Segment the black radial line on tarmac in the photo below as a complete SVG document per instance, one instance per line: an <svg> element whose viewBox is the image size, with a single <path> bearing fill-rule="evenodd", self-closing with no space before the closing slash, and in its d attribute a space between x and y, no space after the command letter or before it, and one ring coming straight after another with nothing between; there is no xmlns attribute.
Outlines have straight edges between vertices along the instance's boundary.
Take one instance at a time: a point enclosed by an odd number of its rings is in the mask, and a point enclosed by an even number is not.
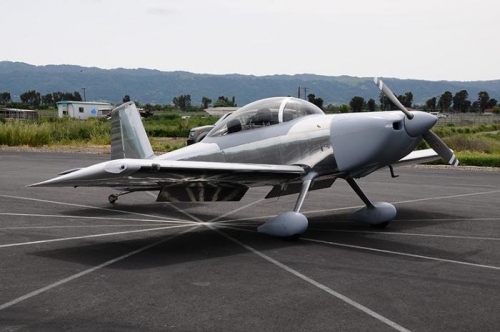
<svg viewBox="0 0 500 332"><path fill-rule="evenodd" d="M63 279L44 287L29 293L10 301L0 305L0 311L33 297L43 293L64 284L98 270L125 259L173 239L190 231L194 228L198 228L198 225L191 226L192 227L181 232L168 237L150 244L106 262Z"/></svg>

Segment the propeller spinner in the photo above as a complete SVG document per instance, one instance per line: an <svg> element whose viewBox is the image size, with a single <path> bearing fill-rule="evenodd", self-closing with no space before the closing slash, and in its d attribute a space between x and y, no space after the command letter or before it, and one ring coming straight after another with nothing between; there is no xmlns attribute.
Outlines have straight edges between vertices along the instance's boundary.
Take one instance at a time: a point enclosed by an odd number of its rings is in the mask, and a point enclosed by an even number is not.
<svg viewBox="0 0 500 332"><path fill-rule="evenodd" d="M419 132L416 136L422 135L423 139L427 142L432 149L450 165L456 166L460 163L452 150L448 148L446 144L433 132L429 129L422 133ZM423 120L421 116L415 118L415 114L410 112L406 107L405 108L393 93L379 78L374 78L374 82L378 87L407 117L407 121L405 121L405 125L409 135L414 137L416 135L412 135L413 128L423 128L419 125L412 125L412 121L419 122Z"/></svg>

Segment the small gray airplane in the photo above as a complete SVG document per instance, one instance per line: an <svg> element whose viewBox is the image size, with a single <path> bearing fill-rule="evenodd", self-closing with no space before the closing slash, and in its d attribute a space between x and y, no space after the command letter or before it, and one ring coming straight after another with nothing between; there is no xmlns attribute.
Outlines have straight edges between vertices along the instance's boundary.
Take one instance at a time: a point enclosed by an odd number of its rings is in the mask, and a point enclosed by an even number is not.
<svg viewBox="0 0 500 332"><path fill-rule="evenodd" d="M241 108L216 125L202 142L158 156L154 154L134 103L126 103L112 110L111 161L99 163L85 168L68 170L49 180L31 185L50 187L111 187L121 192L109 196L109 203L115 203L119 196L138 191L158 191L157 202L208 202L241 200L250 187L267 186L272 187L265 198L273 198L293 194L299 194L293 210L282 213L257 228L259 232L278 237L297 238L308 228L308 219L300 212L308 191L328 188L339 178L346 181L366 206L350 215L350 219L383 228L396 216L396 208L387 202L371 202L354 180L387 166L394 177L393 166L431 161L442 157L451 165L459 165L455 155L431 129L438 121L434 115L424 112L407 110L381 80L375 78L375 82L381 91L398 107L400 111L353 113L325 115L321 109L304 100L290 97L276 97L255 101ZM422 140L426 141L433 149L413 151Z"/></svg>

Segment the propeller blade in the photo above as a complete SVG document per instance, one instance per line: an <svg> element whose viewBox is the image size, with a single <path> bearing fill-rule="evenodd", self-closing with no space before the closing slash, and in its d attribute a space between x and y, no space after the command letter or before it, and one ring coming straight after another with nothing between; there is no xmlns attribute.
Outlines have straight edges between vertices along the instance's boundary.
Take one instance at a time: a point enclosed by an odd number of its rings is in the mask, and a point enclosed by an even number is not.
<svg viewBox="0 0 500 332"><path fill-rule="evenodd" d="M451 165L456 166L460 163L452 150L448 148L446 144L433 132L430 130L422 135L424 139L436 153Z"/></svg>
<svg viewBox="0 0 500 332"><path fill-rule="evenodd" d="M375 77L374 80L375 83L382 92L407 116L408 119L413 119L413 114L403 105L401 103L393 93L379 78Z"/></svg>

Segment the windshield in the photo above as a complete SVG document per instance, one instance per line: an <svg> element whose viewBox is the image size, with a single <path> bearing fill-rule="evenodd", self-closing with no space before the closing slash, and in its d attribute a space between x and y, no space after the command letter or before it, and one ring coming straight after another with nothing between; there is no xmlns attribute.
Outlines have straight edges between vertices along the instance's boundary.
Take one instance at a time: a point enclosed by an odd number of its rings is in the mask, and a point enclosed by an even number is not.
<svg viewBox="0 0 500 332"><path fill-rule="evenodd" d="M208 136L215 137L242 131L257 129L293 120L300 117L315 114L324 114L320 108L304 100L290 97L275 97L261 100L251 103L241 108L223 120L217 123L214 129L210 132Z"/></svg>

